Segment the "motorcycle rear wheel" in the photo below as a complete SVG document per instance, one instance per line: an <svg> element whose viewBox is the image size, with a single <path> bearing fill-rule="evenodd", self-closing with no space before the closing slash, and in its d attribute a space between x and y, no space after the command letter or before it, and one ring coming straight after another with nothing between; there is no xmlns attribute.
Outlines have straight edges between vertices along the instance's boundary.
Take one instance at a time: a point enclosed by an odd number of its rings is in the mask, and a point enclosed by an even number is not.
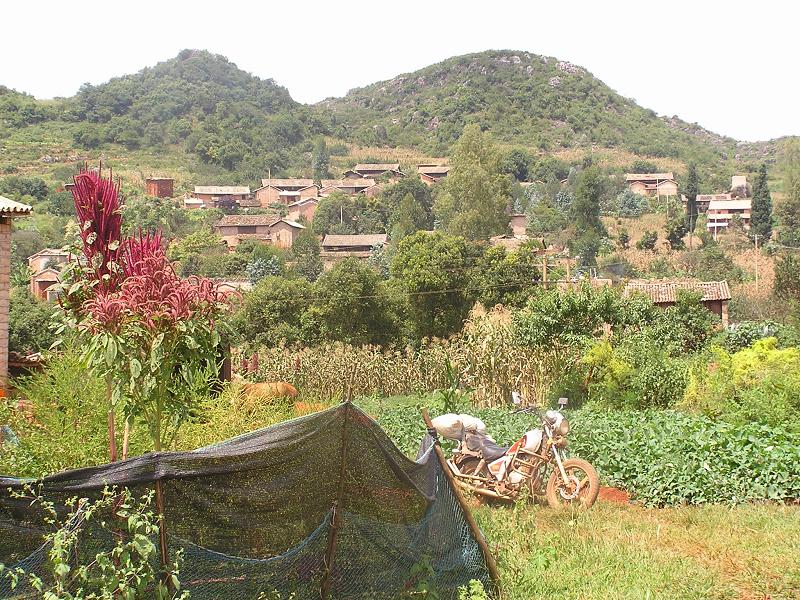
<svg viewBox="0 0 800 600"><path fill-rule="evenodd" d="M548 504L551 508L558 509L569 507L588 509L594 504L599 493L600 484L598 472L590 463L582 459L573 458L563 461L564 470L569 478L569 482L563 482L560 472L557 468L554 469L548 482L546 490L546 497Z"/></svg>

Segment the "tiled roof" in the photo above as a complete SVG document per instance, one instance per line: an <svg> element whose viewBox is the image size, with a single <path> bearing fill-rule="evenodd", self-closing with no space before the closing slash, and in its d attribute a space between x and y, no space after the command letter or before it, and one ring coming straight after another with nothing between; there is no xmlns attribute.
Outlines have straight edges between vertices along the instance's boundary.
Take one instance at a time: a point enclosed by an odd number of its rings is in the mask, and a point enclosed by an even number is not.
<svg viewBox="0 0 800 600"><path fill-rule="evenodd" d="M246 186L194 186L194 194L234 195L250 194L250 188Z"/></svg>
<svg viewBox="0 0 800 600"><path fill-rule="evenodd" d="M333 187L336 188L354 187L361 188L366 188L375 185L375 180L366 178L360 179L353 178L349 179L325 179L321 181L322 187L327 188Z"/></svg>
<svg viewBox="0 0 800 600"><path fill-rule="evenodd" d="M322 247L353 246L361 246L370 247L382 244L386 244L388 238L387 234L372 234L350 235L343 235L327 234L322 243Z"/></svg>
<svg viewBox="0 0 800 600"><path fill-rule="evenodd" d="M33 208L29 205L23 204L9 199L2 196L0 196L0 216L27 216Z"/></svg>
<svg viewBox="0 0 800 600"><path fill-rule="evenodd" d="M728 201L732 200L732 195L728 193L722 194L698 194L696 197L696 201L709 202L713 200L722 201Z"/></svg>
<svg viewBox="0 0 800 600"><path fill-rule="evenodd" d="M261 179L261 185L264 187L271 186L275 188L290 187L310 187L314 183L312 179L300 178L289 178L279 179L273 178L271 179Z"/></svg>
<svg viewBox="0 0 800 600"><path fill-rule="evenodd" d="M259 215L225 215L220 220L215 223L215 227L226 226L272 226L281 220L280 215L272 214L263 214Z"/></svg>
<svg viewBox="0 0 800 600"><path fill-rule="evenodd" d="M674 180L673 172L666 172L664 173L656 173L634 174L626 174L626 181L644 181L667 180Z"/></svg>
<svg viewBox="0 0 800 600"><path fill-rule="evenodd" d="M625 285L624 295L629 296L634 293L642 293L649 297L655 304L676 302L679 290L685 290L695 291L702 294L702 301L730 300L731 296L727 281L712 282L690 281L692 280L676 281L661 280L657 281L632 281Z"/></svg>
<svg viewBox="0 0 800 600"><path fill-rule="evenodd" d="M422 174L431 175L447 175L451 167L447 166L437 166L419 165L418 168L418 172Z"/></svg>
<svg viewBox="0 0 800 600"><path fill-rule="evenodd" d="M355 171L400 171L400 164L398 163L385 164L377 163L368 163L364 164L358 164L352 169Z"/></svg>

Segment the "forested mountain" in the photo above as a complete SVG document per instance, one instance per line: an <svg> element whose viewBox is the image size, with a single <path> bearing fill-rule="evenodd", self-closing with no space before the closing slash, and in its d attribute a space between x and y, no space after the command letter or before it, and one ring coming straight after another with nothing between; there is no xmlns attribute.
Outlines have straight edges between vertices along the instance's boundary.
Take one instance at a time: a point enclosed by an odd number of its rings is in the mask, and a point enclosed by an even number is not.
<svg viewBox="0 0 800 600"><path fill-rule="evenodd" d="M279 169L290 162L293 151L321 129L313 109L296 103L285 89L271 80L262 80L239 69L224 57L204 51L184 50L176 57L134 74L115 78L101 85L83 85L76 96L56 103L49 108L27 96L8 90L0 90L0 122L14 126L22 126L48 120L57 120L79 124L73 131L73 142L80 148L96 148L109 143L121 144L129 149L180 144L204 161L231 169L250 166L259 171L268 167Z"/></svg>
<svg viewBox="0 0 800 600"><path fill-rule="evenodd" d="M624 149L639 155L694 161L711 169L731 159L769 158L775 153L775 143L742 144L676 118L663 118L615 92L584 69L568 62L519 51L491 51L456 57L418 71L351 91L344 97L309 106L296 103L285 88L242 71L226 58L205 51L185 50L172 59L99 85L84 85L73 98L42 101L0 86L0 135L0 150L5 150L2 168L19 166L22 154L117 149L168 153L184 164L188 156L197 168L224 169L256 182L266 172L295 174L309 169L314 137L324 135L369 146L404 147L433 156L446 156L467 123L477 123L498 141L544 154L562 149L600 147Z"/></svg>
<svg viewBox="0 0 800 600"><path fill-rule="evenodd" d="M743 150L734 139L720 136L674 117L666 119L622 96L584 69L569 62L519 51L486 51L452 58L412 73L350 91L345 97L328 99L318 106L333 113L335 135L371 145L421 146L436 155L446 152L461 132L466 123L473 122L492 132L497 140L549 150L594 144L605 147L620 147L641 155L690 159L707 162L730 157ZM757 153L759 148L745 148Z"/></svg>

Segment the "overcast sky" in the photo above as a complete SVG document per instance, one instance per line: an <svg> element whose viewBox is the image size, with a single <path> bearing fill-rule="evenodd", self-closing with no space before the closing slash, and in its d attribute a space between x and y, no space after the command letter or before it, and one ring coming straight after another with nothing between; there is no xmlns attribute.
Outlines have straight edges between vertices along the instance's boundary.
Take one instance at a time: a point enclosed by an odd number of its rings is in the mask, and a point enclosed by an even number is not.
<svg viewBox="0 0 800 600"><path fill-rule="evenodd" d="M0 84L44 98L73 95L84 81L97 84L170 58L186 47L222 53L241 68L263 78L275 78L296 100L309 103L465 53L493 49L512 49L557 57L581 65L623 95L663 115L676 115L720 133L744 140L761 140L786 135L800 135L797 28L800 6L790 0L750 2L713 2L704 0L661 2L577 2L530 0L515 2L496 0L363 2L288 0L282 1L196 0L192 2L137 0L122 2L84 0L80 2L13 0L3 3L0 20Z"/></svg>

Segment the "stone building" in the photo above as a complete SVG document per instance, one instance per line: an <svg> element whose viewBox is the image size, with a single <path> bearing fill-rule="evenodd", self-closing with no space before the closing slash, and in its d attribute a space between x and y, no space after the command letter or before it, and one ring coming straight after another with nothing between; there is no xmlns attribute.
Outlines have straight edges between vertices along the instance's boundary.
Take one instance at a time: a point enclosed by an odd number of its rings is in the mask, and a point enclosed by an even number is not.
<svg viewBox="0 0 800 600"><path fill-rule="evenodd" d="M169 198L173 197L174 189L174 179L165 177L151 177L146 179L146 195L161 198Z"/></svg>

